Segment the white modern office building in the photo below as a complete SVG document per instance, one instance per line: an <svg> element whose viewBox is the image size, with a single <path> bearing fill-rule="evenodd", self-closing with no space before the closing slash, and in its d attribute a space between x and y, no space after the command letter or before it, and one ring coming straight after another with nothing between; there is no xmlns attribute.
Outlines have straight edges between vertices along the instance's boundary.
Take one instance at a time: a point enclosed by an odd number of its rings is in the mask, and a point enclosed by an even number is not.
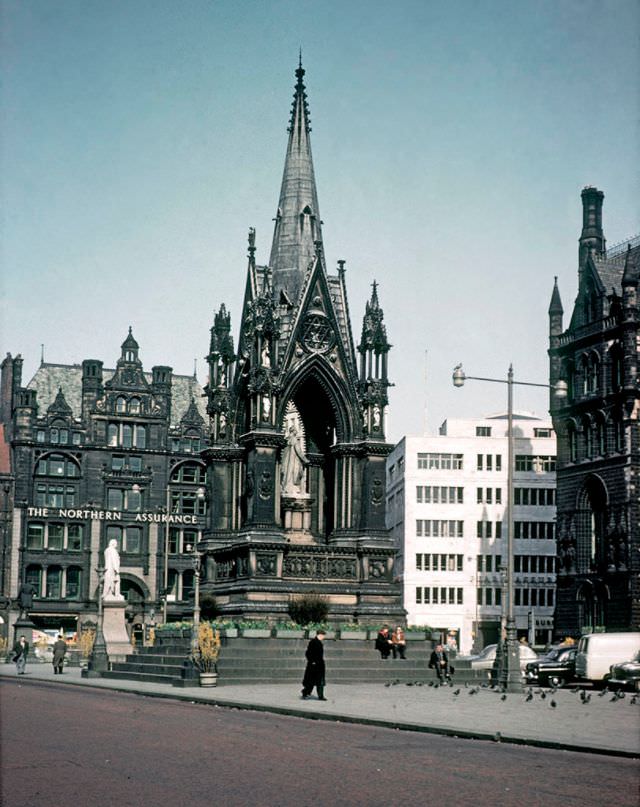
<svg viewBox="0 0 640 807"><path fill-rule="evenodd" d="M396 446L387 461L387 518L398 547L396 573L403 583L408 625L427 625L441 632L444 639L453 634L461 653L469 653L497 640L501 624L507 556L506 522L508 438L506 413L480 419L444 421L437 436L406 436ZM523 413L514 413L514 605L518 636L540 645L552 640L556 577L555 502L555 467L556 441L550 420Z"/></svg>

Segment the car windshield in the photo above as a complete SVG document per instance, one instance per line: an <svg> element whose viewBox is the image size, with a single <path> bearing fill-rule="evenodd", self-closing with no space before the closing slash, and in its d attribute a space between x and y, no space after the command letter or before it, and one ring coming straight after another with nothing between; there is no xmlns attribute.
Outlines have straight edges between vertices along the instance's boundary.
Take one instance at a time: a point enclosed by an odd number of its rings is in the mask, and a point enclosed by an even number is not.
<svg viewBox="0 0 640 807"><path fill-rule="evenodd" d="M550 650L545 656L545 660L553 661L558 659L561 655L561 651L557 649L553 649L555 650Z"/></svg>
<svg viewBox="0 0 640 807"><path fill-rule="evenodd" d="M479 658L486 658L492 654L495 653L497 645L493 644L495 645L490 645L484 648L478 655Z"/></svg>

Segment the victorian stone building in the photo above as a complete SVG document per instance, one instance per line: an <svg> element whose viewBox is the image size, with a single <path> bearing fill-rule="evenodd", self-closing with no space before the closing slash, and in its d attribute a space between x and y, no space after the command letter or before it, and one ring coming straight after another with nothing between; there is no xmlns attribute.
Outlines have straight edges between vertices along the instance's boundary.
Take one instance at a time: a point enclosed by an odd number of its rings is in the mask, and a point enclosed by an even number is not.
<svg viewBox="0 0 640 807"><path fill-rule="evenodd" d="M236 350L232 339L230 315L222 304L211 329L207 394L212 444L203 454L207 468L209 518L201 548L206 555L204 589L214 592L224 614L274 617L285 614L291 596L312 592L327 596L332 619L363 622L398 618L403 614L399 586L393 582L394 547L385 525L385 460L392 447L385 442L388 342L375 282L364 316L359 346L354 346L346 289L344 260L331 272L327 268L310 143L310 124L302 65L298 65L285 164L268 266L257 264L255 231L250 229L245 295Z"/></svg>
<svg viewBox="0 0 640 807"><path fill-rule="evenodd" d="M194 549L204 526L206 511L204 491L205 469L199 453L206 442L206 415L202 388L194 377L174 375L170 367L158 366L145 373L131 329L122 346L115 370L105 368L102 361L89 359L78 365L43 363L26 386L22 383L22 357L7 355L2 363L0 390L0 459L2 554L2 616L6 636L17 615L16 600L21 586L28 586L34 598L29 614L37 628L75 632L86 622L96 622L99 567L108 541L116 538L121 557L122 591L128 599L127 614L131 628L159 619L166 604L169 619L190 615L193 609Z"/></svg>
<svg viewBox="0 0 640 807"><path fill-rule="evenodd" d="M640 427L638 284L640 265L640 241L636 239L607 252L602 223L603 192L590 186L582 191L583 227L579 242L578 291L568 328L563 328L563 310L556 282L549 307L550 361L550 384L562 379L568 383L569 393L566 402L551 397L551 412L557 437L557 531L559 555L555 628L558 636L571 635L597 628L619 630L640 628L640 507L639 503Z"/></svg>

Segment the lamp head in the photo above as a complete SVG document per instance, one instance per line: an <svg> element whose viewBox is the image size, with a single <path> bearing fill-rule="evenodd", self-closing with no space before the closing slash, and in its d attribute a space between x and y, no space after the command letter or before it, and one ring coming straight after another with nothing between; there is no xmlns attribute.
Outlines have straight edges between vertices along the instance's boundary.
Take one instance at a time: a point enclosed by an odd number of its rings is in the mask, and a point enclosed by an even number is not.
<svg viewBox="0 0 640 807"><path fill-rule="evenodd" d="M461 364L459 364L454 368L452 378L454 387L461 387L465 384L466 377Z"/></svg>
<svg viewBox="0 0 640 807"><path fill-rule="evenodd" d="M567 398L568 394L568 386L567 382L561 379L556 382L553 388L554 393L557 399L562 399Z"/></svg>

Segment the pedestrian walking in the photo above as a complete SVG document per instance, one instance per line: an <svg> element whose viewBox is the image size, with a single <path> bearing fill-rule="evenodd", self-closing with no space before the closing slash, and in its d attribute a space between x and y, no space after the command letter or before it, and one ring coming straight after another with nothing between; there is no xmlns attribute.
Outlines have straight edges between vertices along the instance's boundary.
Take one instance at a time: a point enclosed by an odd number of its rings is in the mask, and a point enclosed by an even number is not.
<svg viewBox="0 0 640 807"><path fill-rule="evenodd" d="M67 650L67 646L62 634L60 634L53 647L53 664L54 674L63 674L63 666L64 660Z"/></svg>
<svg viewBox="0 0 640 807"><path fill-rule="evenodd" d="M302 699L308 699L310 696L315 685L319 701L324 701L328 700L324 697L325 677L325 667L323 642L325 638L325 631L320 629L316 632L316 636L309 641L305 655L307 663L303 679Z"/></svg>
<svg viewBox="0 0 640 807"><path fill-rule="evenodd" d="M13 649L13 660L16 665L17 674L21 675L25 673L26 662L29 650L29 644L23 634L15 643Z"/></svg>
<svg viewBox="0 0 640 807"><path fill-rule="evenodd" d="M391 636L393 658L406 659L406 639L404 630L401 626L397 626Z"/></svg>
<svg viewBox="0 0 640 807"><path fill-rule="evenodd" d="M442 683L450 681L453 670L449 663L448 656L442 644L437 644L430 657L429 667L435 669L439 682Z"/></svg>

